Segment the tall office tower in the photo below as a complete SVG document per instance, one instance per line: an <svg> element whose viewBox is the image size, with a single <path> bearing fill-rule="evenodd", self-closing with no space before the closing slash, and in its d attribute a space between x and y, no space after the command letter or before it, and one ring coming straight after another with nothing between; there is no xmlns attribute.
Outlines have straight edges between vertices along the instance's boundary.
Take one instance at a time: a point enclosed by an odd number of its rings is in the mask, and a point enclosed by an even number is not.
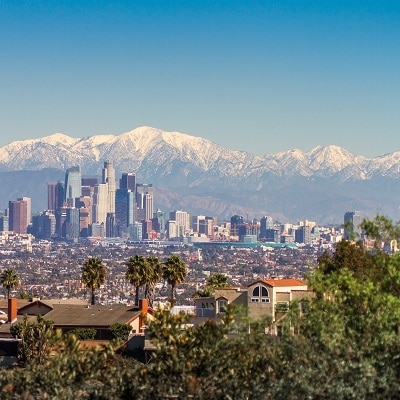
<svg viewBox="0 0 400 400"><path fill-rule="evenodd" d="M152 223L153 228L159 235L160 233L160 237L164 237L165 233L165 228L166 230L165 223L165 214L159 209L157 209L153 216Z"/></svg>
<svg viewBox="0 0 400 400"><path fill-rule="evenodd" d="M55 217L54 212L50 210L47 210L37 215L33 216L32 221L32 232L35 237L41 239L47 239L51 238L55 236L56 228L56 221Z"/></svg>
<svg viewBox="0 0 400 400"><path fill-rule="evenodd" d="M4 216L0 217L0 231L9 231L9 216L7 215L2 215Z"/></svg>
<svg viewBox="0 0 400 400"><path fill-rule="evenodd" d="M260 220L260 239L266 239L267 237L267 230L270 230L274 228L273 218L269 216L263 216Z"/></svg>
<svg viewBox="0 0 400 400"><path fill-rule="evenodd" d="M199 233L211 238L214 236L214 227L216 224L216 219L212 217L205 217L205 218L199 221Z"/></svg>
<svg viewBox="0 0 400 400"><path fill-rule="evenodd" d="M147 192L144 196L144 200L143 205L144 205L143 209L145 210L145 214L144 219L145 220L147 221L152 219L154 211L154 199L152 194L148 193Z"/></svg>
<svg viewBox="0 0 400 400"><path fill-rule="evenodd" d="M122 173L122 177L120 179L119 184L119 188L122 189L128 189L135 193L136 191L136 177L135 173Z"/></svg>
<svg viewBox="0 0 400 400"><path fill-rule="evenodd" d="M260 237L263 241L268 242L279 243L280 241L280 230L276 228L270 228L272 229L267 229L263 232L263 236L262 237L260 232Z"/></svg>
<svg viewBox="0 0 400 400"><path fill-rule="evenodd" d="M176 221L169 219L168 221L167 230L167 234L169 239L175 238L180 236L179 232L179 228L177 223L176 222Z"/></svg>
<svg viewBox="0 0 400 400"><path fill-rule="evenodd" d="M74 207L68 207L66 210L66 222L65 220L66 226L66 239L70 241L77 242L79 239L80 222L79 217L79 209L78 209Z"/></svg>
<svg viewBox="0 0 400 400"><path fill-rule="evenodd" d="M103 223L94 223L91 225L90 234L91 236L100 238L105 237L105 224Z"/></svg>
<svg viewBox="0 0 400 400"><path fill-rule="evenodd" d="M109 194L108 189L108 184L104 183L105 184L99 184L95 186L94 191L93 197L92 218L92 223L103 223L105 226L107 217L108 207L108 202L107 204Z"/></svg>
<svg viewBox="0 0 400 400"><path fill-rule="evenodd" d="M81 172L79 166L74 166L67 169L65 177L65 186L64 184L65 191L65 202L71 207L75 207L75 199L81 197Z"/></svg>
<svg viewBox="0 0 400 400"><path fill-rule="evenodd" d="M146 220L142 221L142 235L143 239L154 239L153 234L152 221L150 220Z"/></svg>
<svg viewBox="0 0 400 400"><path fill-rule="evenodd" d="M115 170L112 163L113 162L107 161L105 162L104 163L104 167L102 171L102 183L108 185L107 206L107 212L110 213L115 213L115 194L116 190L115 175Z"/></svg>
<svg viewBox="0 0 400 400"><path fill-rule="evenodd" d="M176 210L177 211L170 212L169 215L169 220L175 221L175 222L178 227L179 232L183 235L190 230L190 214L184 211Z"/></svg>
<svg viewBox="0 0 400 400"><path fill-rule="evenodd" d="M115 208L115 222L118 236L121 237L128 236L128 232L127 228L135 222L135 215L136 207L135 194L130 190L125 188L121 188L116 190Z"/></svg>
<svg viewBox="0 0 400 400"><path fill-rule="evenodd" d="M134 224L129 226L129 236L131 240L142 240L143 238L142 227L142 223L138 222L134 222Z"/></svg>
<svg viewBox="0 0 400 400"><path fill-rule="evenodd" d="M77 206L77 208L87 210L83 212L85 213L85 218L87 218L87 223L90 225L92 222L92 217L93 197L93 192L90 196L86 196L84 195L80 197Z"/></svg>
<svg viewBox="0 0 400 400"><path fill-rule="evenodd" d="M249 223L243 223L245 224L238 225L238 234L240 237L247 236L254 236L258 238L259 236L259 224Z"/></svg>
<svg viewBox="0 0 400 400"><path fill-rule="evenodd" d="M91 214L89 208L85 207L80 207L79 210L79 230L80 228L79 236L81 237L85 237L89 236L89 227L91 223Z"/></svg>
<svg viewBox="0 0 400 400"><path fill-rule="evenodd" d="M144 197L146 193L150 194L154 196L154 189L152 184L136 184L136 201L138 209L144 209Z"/></svg>
<svg viewBox="0 0 400 400"><path fill-rule="evenodd" d="M55 211L57 207L57 182L48 182L47 185L48 190L47 191L48 202L47 209Z"/></svg>
<svg viewBox="0 0 400 400"><path fill-rule="evenodd" d="M28 202L24 200L18 200L14 201L9 201L9 226L10 230L16 233L22 234L27 232L28 222L29 224L28 217Z"/></svg>
<svg viewBox="0 0 400 400"><path fill-rule="evenodd" d="M191 219L191 228L193 231L194 232L199 232L200 226L201 221L204 221L206 217L204 216L192 216Z"/></svg>
<svg viewBox="0 0 400 400"><path fill-rule="evenodd" d="M298 243L310 244L311 242L311 227L307 225L305 226L301 226L297 229L295 231L295 242Z"/></svg>
<svg viewBox="0 0 400 400"><path fill-rule="evenodd" d="M18 201L25 201L27 205L27 220L29 226L31 223L32 216L31 211L31 198L27 197L17 198Z"/></svg>
<svg viewBox="0 0 400 400"><path fill-rule="evenodd" d="M239 227L244 224L243 216L235 215L231 217L231 236L239 236Z"/></svg>
<svg viewBox="0 0 400 400"><path fill-rule="evenodd" d="M65 239L66 237L66 226L67 210L67 206L65 203L63 206L58 208L55 213L56 223L56 236L60 239Z"/></svg>
<svg viewBox="0 0 400 400"><path fill-rule="evenodd" d="M116 214L108 212L110 213L107 213L106 222L106 237L113 238L111 237L116 237L115 230L115 215Z"/></svg>
<svg viewBox="0 0 400 400"><path fill-rule="evenodd" d="M359 239L361 236L361 230L360 225L362 221L362 219L361 215L359 211L349 211L344 214L344 238L347 239Z"/></svg>

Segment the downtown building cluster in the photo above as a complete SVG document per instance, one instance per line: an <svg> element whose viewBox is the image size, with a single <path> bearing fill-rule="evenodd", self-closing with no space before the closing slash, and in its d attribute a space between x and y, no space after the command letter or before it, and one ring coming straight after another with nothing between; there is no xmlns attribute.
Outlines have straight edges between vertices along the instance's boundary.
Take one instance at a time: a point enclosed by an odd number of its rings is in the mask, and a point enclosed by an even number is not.
<svg viewBox="0 0 400 400"><path fill-rule="evenodd" d="M19 235L30 233L37 239L49 239L76 242L83 238L118 238L135 241L150 240L168 240L192 242L221 242L232 241L250 243L258 242L287 244L296 243L310 244L320 238L320 229L314 221L301 221L296 224L279 224L270 216L249 220L239 215L232 216L229 221L217 221L217 218L203 215L190 215L187 211L177 210L166 213L154 207L155 199L154 186L150 183L138 183L134 172L124 172L117 180L113 162L105 161L102 170L101 177L84 177L79 166L74 166L67 169L64 181L52 182L47 183L48 200L47 209L31 217L31 198L23 197L9 202L9 206L0 220L0 232L12 232ZM350 220L356 227L362 219L358 212L347 212L344 219L345 223Z"/></svg>
<svg viewBox="0 0 400 400"><path fill-rule="evenodd" d="M32 233L38 238L53 238L61 240L74 241L88 237L113 238L117 237L134 239L151 238L156 236L153 226L158 227L154 217L154 189L152 184L141 184L136 182L136 174L123 172L117 183L113 163L106 161L102 170L101 179L82 176L79 165L69 168L66 172L64 182L48 182L48 209L32 218Z"/></svg>

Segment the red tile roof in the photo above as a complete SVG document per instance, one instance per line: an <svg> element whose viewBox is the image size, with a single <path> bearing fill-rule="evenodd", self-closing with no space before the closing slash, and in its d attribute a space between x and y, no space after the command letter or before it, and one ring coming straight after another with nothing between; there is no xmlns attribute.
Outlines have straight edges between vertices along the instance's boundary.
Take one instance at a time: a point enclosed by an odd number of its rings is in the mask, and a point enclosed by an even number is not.
<svg viewBox="0 0 400 400"><path fill-rule="evenodd" d="M291 278L287 279L262 279L261 281L273 287L283 287L302 286L306 286L306 283L303 282L299 280Z"/></svg>

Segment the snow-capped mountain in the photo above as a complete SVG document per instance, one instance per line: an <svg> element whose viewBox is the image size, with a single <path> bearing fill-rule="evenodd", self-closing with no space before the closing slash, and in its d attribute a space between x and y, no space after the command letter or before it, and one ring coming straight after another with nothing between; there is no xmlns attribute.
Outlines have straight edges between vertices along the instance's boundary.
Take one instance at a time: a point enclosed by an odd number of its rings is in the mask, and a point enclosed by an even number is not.
<svg viewBox="0 0 400 400"><path fill-rule="evenodd" d="M369 214L398 209L398 197L392 183L385 202L382 187L377 191L375 187L391 181L398 182L400 175L400 151L370 159L355 155L337 146L317 146L309 152L294 150L261 156L225 148L205 139L177 132L166 132L152 127L141 127L119 135L98 135L76 139L60 133L33 140L16 141L0 148L0 171L9 174L18 170L21 177L27 171L54 171L57 179L62 179L66 169L74 165L80 165L83 174L89 176L100 175L104 160L112 161L118 174L125 172L135 172L140 182L151 182L162 189L165 198L176 198L179 206L189 206L184 202L189 196L197 196L197 202L191 197L190 204L192 208L207 214L239 212L250 209L254 212L285 215L289 218L310 218L315 217L336 218L349 209L365 210ZM3 209L9 198L4 197L15 190L0 193L0 202ZM44 200L40 210L47 206ZM166 194L168 190L173 193L172 197ZM33 194L23 193L28 196L35 198ZM212 209L206 210L213 203Z"/></svg>

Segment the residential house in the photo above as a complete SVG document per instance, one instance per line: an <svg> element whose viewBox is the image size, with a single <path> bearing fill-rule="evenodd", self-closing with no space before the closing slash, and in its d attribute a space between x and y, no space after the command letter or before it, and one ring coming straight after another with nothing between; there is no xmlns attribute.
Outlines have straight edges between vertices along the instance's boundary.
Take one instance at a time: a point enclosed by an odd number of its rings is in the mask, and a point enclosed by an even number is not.
<svg viewBox="0 0 400 400"><path fill-rule="evenodd" d="M195 303L196 316L193 319L193 323L200 323L206 319L210 318L215 319L221 318L226 312L226 308L230 305L240 305L248 311L248 315L251 319L270 318L273 322L278 323L286 315L291 303L298 300L300 304L307 302L313 296L313 292L308 290L306 282L295 279L261 279L251 284L244 288L220 288L215 290L213 296L196 298ZM306 307L303 305L303 312Z"/></svg>

